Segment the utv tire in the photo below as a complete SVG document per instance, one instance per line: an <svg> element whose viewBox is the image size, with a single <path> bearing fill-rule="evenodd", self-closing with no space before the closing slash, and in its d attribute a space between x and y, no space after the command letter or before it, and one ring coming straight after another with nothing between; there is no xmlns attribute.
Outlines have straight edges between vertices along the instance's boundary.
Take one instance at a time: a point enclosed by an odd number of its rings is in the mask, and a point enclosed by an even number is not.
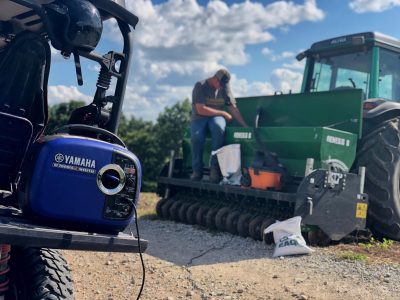
<svg viewBox="0 0 400 300"><path fill-rule="evenodd" d="M57 250L42 248L19 248L15 246L12 247L10 263L10 288L6 295L6 299L28 300L51 299L57 300L62 299L74 299L73 292L73 285L70 270L65 260Z"/></svg>
<svg viewBox="0 0 400 300"><path fill-rule="evenodd" d="M365 192L368 194L369 200L368 217L367 221L368 225L372 231L391 239L400 240L400 193L399 189L400 183L400 123L399 118L394 118L379 125L372 131L362 138L360 150L357 155L358 162L358 166L366 166Z"/></svg>

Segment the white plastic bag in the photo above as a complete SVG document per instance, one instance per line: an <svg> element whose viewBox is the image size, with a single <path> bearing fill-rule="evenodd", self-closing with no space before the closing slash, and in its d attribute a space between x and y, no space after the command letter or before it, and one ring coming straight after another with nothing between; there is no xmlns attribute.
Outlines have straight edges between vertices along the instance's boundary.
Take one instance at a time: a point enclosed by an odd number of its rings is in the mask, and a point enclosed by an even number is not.
<svg viewBox="0 0 400 300"><path fill-rule="evenodd" d="M270 226L264 230L264 234L271 232L273 232L274 239L275 245L275 249L273 257L276 257L288 255L305 254L309 254L315 250L308 247L304 239L301 234L300 223L301 225L301 217L297 216L286 220L282 222L278 221Z"/></svg>
<svg viewBox="0 0 400 300"><path fill-rule="evenodd" d="M220 149L211 152L212 155L217 155L217 157L221 172L223 177L222 184L240 185L241 171L241 161L240 144L231 144L220 148Z"/></svg>

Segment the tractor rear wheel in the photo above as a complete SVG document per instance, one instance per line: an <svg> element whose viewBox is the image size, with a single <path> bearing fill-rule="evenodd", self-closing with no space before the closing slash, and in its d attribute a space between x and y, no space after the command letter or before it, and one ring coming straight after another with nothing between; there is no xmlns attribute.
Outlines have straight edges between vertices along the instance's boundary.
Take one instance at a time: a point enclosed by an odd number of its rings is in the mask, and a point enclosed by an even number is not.
<svg viewBox="0 0 400 300"><path fill-rule="evenodd" d="M12 247L10 263L10 287L5 298L10 299L26 300L24 299L74 299L73 292L73 285L70 270L65 260L58 251L53 249L37 248L19 248L15 246Z"/></svg>
<svg viewBox="0 0 400 300"><path fill-rule="evenodd" d="M384 122L369 133L362 139L360 149L357 155L358 166L366 166L366 171L365 192L369 195L368 225L372 231L379 234L392 239L400 240L400 121L398 117Z"/></svg>

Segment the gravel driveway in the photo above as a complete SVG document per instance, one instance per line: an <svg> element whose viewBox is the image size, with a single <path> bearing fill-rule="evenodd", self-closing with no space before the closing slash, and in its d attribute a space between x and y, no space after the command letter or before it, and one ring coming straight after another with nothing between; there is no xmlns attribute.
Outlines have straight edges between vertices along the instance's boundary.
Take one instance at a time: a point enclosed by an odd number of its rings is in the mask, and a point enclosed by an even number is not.
<svg viewBox="0 0 400 300"><path fill-rule="evenodd" d="M272 259L273 246L268 246L260 242L224 233L211 232L191 226L168 221L152 220L140 220L141 237L149 241L149 246L144 256L146 267L146 283L141 299L319 299L400 299L400 266L395 264L380 264L342 258L335 253L335 246L324 248L315 248L315 252L308 256L289 257ZM97 253L74 251L63 251L71 267L74 279L77 299L135 299L140 287L141 279L141 269L138 254Z"/></svg>

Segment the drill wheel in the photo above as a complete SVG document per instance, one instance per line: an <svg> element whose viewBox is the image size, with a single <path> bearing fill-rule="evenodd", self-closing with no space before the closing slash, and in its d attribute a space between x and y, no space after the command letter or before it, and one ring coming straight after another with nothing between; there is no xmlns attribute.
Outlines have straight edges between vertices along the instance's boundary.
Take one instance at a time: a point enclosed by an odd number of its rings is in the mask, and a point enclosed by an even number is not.
<svg viewBox="0 0 400 300"><path fill-rule="evenodd" d="M210 208L207 206L202 206L197 210L196 217L196 223L201 226L205 227L206 225L206 215L208 211Z"/></svg>
<svg viewBox="0 0 400 300"><path fill-rule="evenodd" d="M186 218L186 214L187 210L191 205L192 204L188 202L184 202L180 207L178 213L178 217L180 221L184 223L188 223L187 219Z"/></svg>
<svg viewBox="0 0 400 300"><path fill-rule="evenodd" d="M235 210L229 213L226 219L225 227L227 231L231 233L232 234L237 234L237 227L239 216L241 215L241 211Z"/></svg>
<svg viewBox="0 0 400 300"><path fill-rule="evenodd" d="M265 234L264 235L264 230L274 223L275 222L274 218L267 218L263 220L263 221L260 228L261 229L260 232L262 236L262 240L267 244L273 244L274 242L273 234L272 232Z"/></svg>
<svg viewBox="0 0 400 300"><path fill-rule="evenodd" d="M194 203L189 206L186 212L186 222L187 220L188 224L194 225L192 224L196 224L196 214L199 209L201 206L201 204L199 203Z"/></svg>
<svg viewBox="0 0 400 300"><path fill-rule="evenodd" d="M249 224L253 216L252 214L248 213L243 213L239 218L237 224L237 231L240 236L244 237L248 237L249 235Z"/></svg>
<svg viewBox="0 0 400 300"><path fill-rule="evenodd" d="M179 217L178 215L179 209L183 203L184 202L177 200L179 201L175 201L171 206L169 210L170 218L172 220L179 222Z"/></svg>
<svg viewBox="0 0 400 300"><path fill-rule="evenodd" d="M215 217L215 224L218 230L222 231L226 231L227 229L226 224L227 218L231 210L229 207L223 207L219 209Z"/></svg>
<svg viewBox="0 0 400 300"><path fill-rule="evenodd" d="M215 229L217 228L215 224L215 217L219 209L220 208L210 208L207 213L206 218L206 227L210 229Z"/></svg>
<svg viewBox="0 0 400 300"><path fill-rule="evenodd" d="M249 224L249 234L253 239L262 241L261 226L264 219L262 216L256 216Z"/></svg>

